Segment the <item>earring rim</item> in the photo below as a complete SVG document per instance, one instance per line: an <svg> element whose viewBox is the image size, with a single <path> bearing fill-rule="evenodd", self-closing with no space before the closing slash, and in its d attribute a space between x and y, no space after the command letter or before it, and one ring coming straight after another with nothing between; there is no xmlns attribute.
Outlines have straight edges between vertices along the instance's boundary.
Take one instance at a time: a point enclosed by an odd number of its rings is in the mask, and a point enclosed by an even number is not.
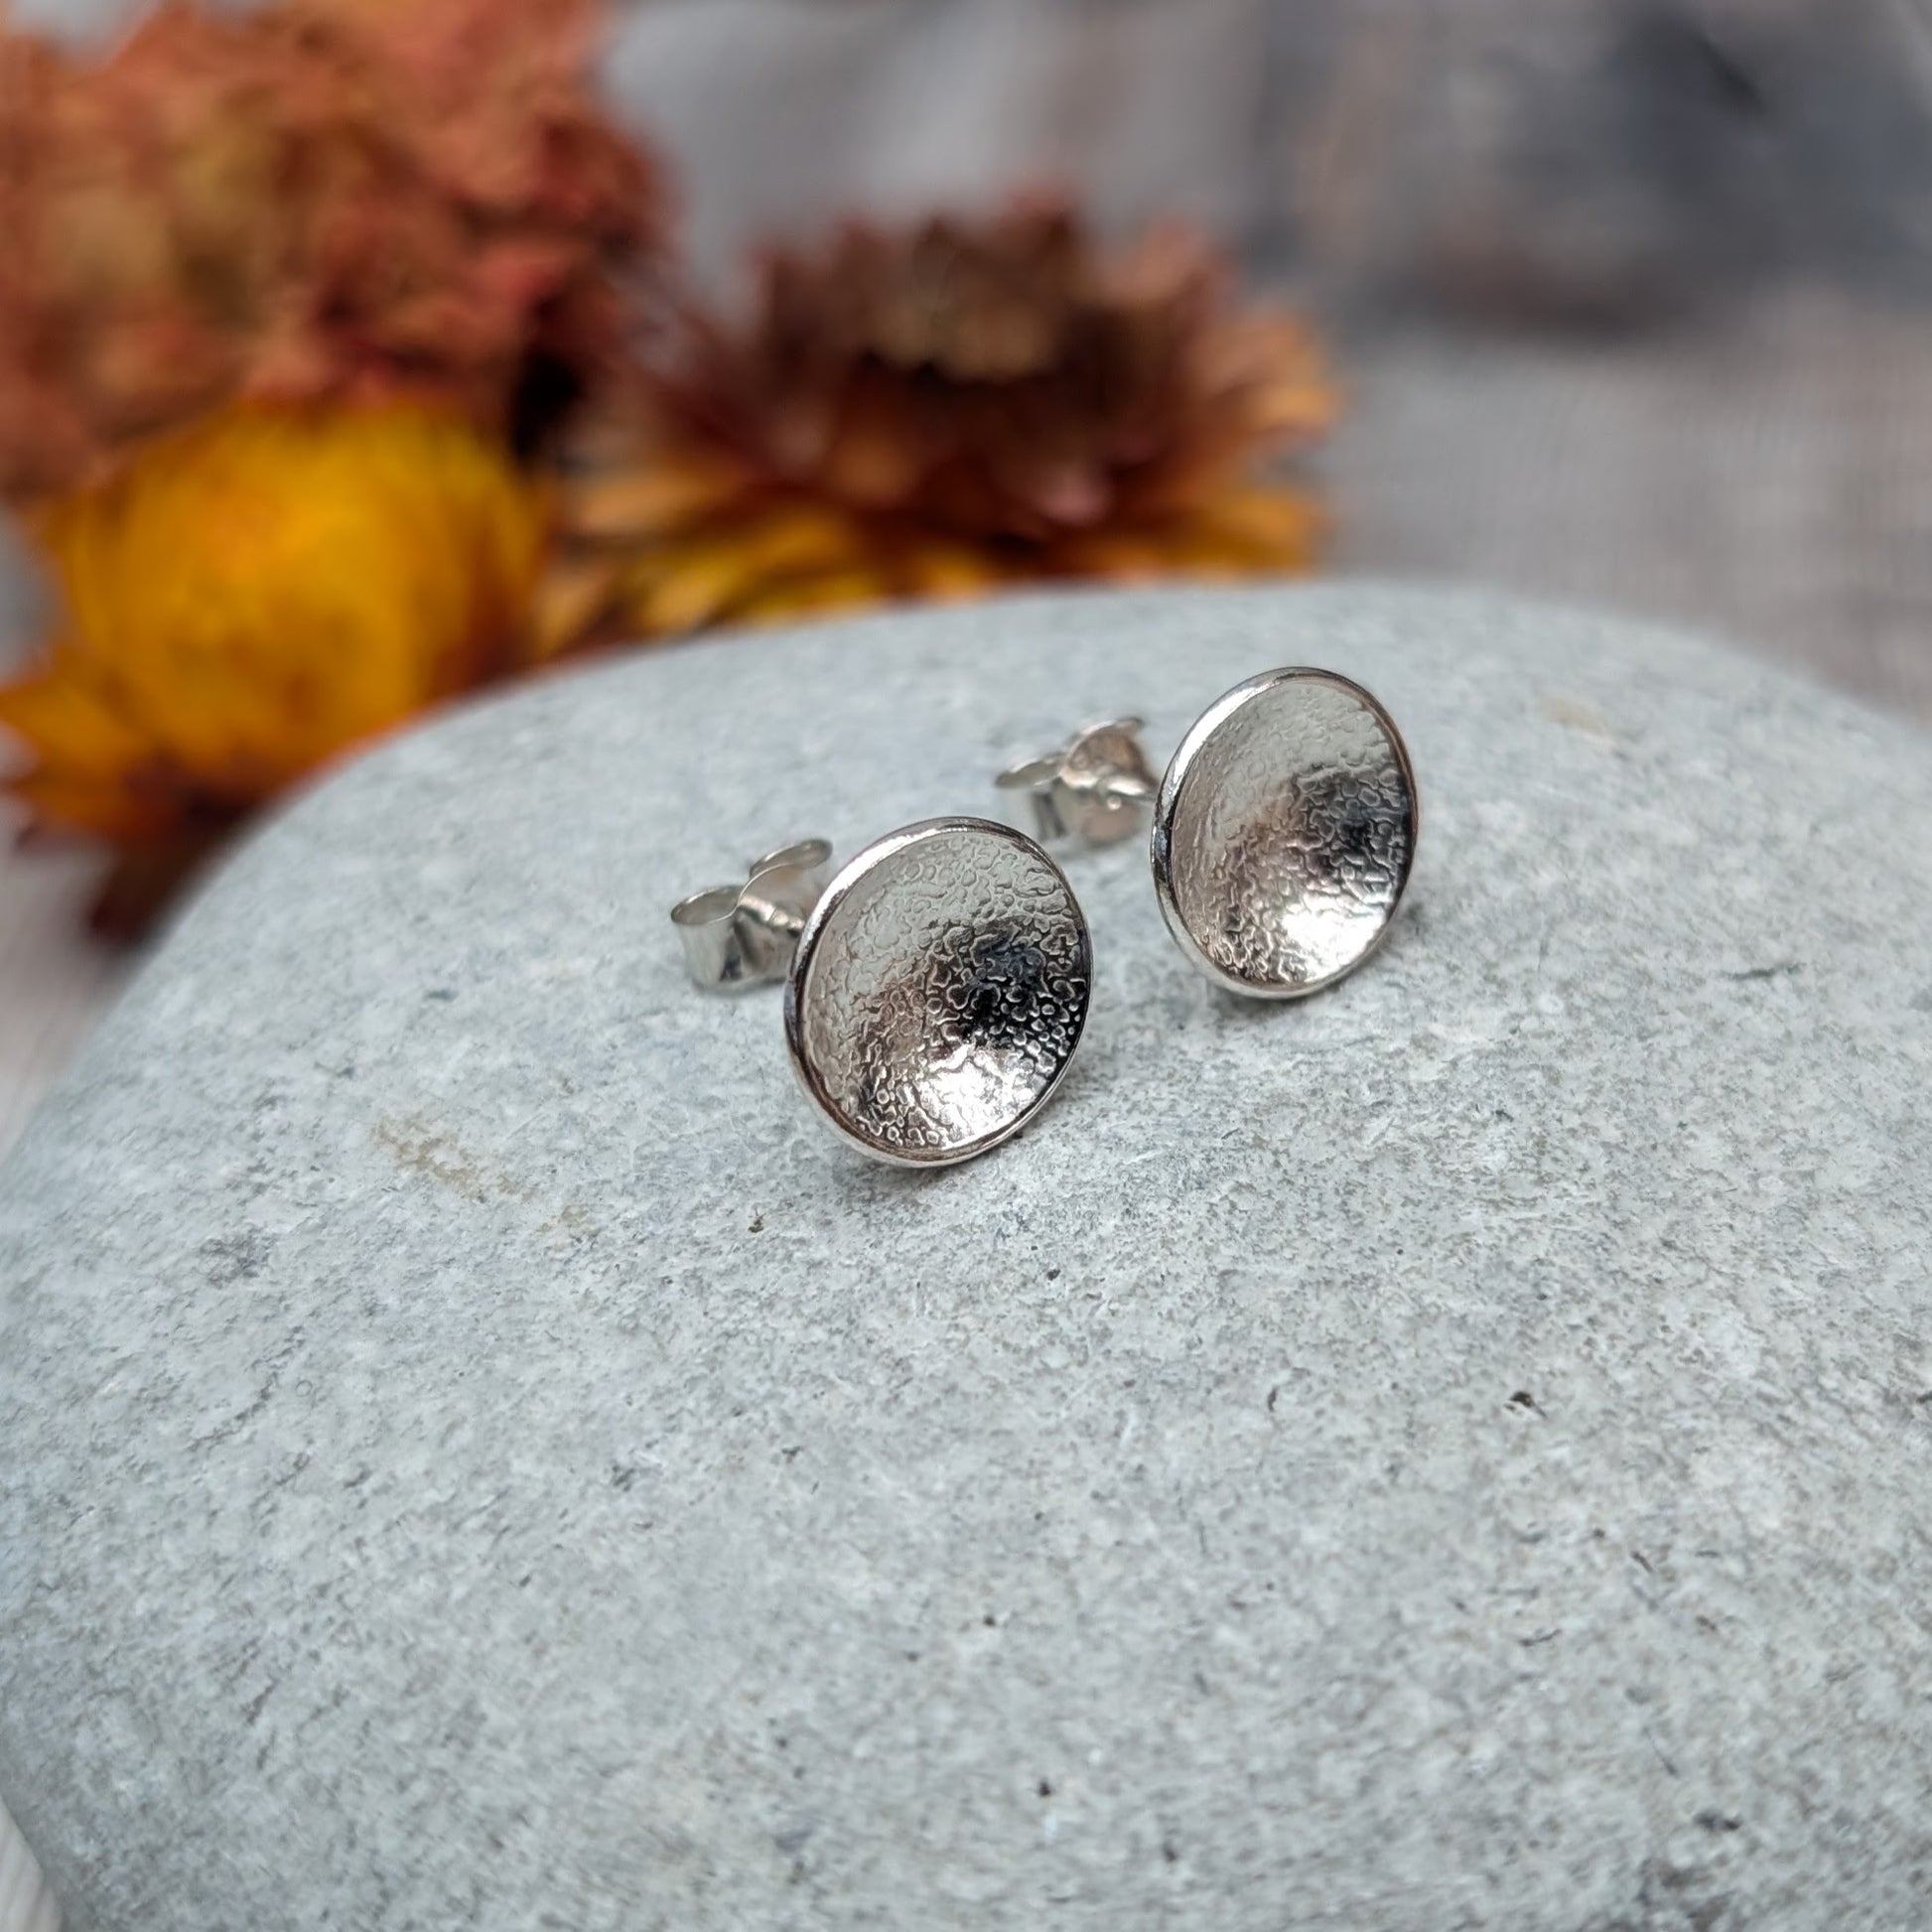
<svg viewBox="0 0 1932 1932"><path fill-rule="evenodd" d="M787 1054L795 1077L832 1133L877 1163L902 1169L923 1170L956 1166L993 1150L1028 1126L1054 1097L1077 1056L1091 1009L1094 973L1091 925L1064 870L1042 844L1010 824L974 815L946 815L913 822L891 831L859 849L832 878L804 924L784 987L783 1018ZM1044 1086L1012 1119L956 1148L903 1150L889 1147L853 1129L818 1073L804 1042L804 1008L822 936L854 890L877 869L919 844L959 832L990 836L1043 864L1061 887L1076 926L1078 964L1085 987L1064 1054Z"/></svg>
<svg viewBox="0 0 1932 1932"><path fill-rule="evenodd" d="M1306 999L1335 986L1374 956L1388 940L1412 880L1422 832L1423 806L1413 760L1402 734L1385 705L1363 685L1344 674L1320 666L1285 666L1252 675L1221 695L1198 716L1170 759L1157 794L1150 844L1150 859L1160 910L1172 936L1193 965L1213 983L1245 999L1290 1002ZM1334 972L1305 983L1260 985L1228 972L1199 944L1180 909L1173 873L1173 836L1175 816L1197 758L1223 725L1257 697L1290 683L1321 684L1340 691L1361 704L1384 732L1410 799L1408 851L1384 919L1362 950Z"/></svg>

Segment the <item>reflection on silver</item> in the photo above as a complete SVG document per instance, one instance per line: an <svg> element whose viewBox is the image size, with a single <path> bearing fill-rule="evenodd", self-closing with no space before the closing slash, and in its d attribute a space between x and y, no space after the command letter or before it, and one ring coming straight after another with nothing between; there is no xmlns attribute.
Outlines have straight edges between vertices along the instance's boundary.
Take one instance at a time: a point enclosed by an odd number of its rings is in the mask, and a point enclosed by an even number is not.
<svg viewBox="0 0 1932 1932"><path fill-rule="evenodd" d="M1252 677L1214 703L1190 729L1167 770L1156 806L1152 858L1161 910L1179 945L1212 979L1235 992L1263 998L1297 998L1326 987L1361 963L1385 937L1409 879L1421 821L1414 773L1401 736L1382 706L1362 687L1333 672L1290 667Z"/></svg>
<svg viewBox="0 0 1932 1932"><path fill-rule="evenodd" d="M1047 1101L1066 1071L1085 1025L1093 959L1087 922L1061 871L1038 845L1011 827L978 818L940 818L905 827L863 849L833 880L805 926L785 996L786 1035L796 1073L837 1133L875 1158L904 1166L942 1166L981 1154L1016 1132Z"/></svg>
<svg viewBox="0 0 1932 1932"><path fill-rule="evenodd" d="M1060 752L1012 766L998 774L995 783L1001 790L1025 792L1031 802L1035 835L1046 847L1098 847L1115 843L1141 830L1159 784L1140 742L1141 719L1127 718L1087 727Z"/></svg>
<svg viewBox="0 0 1932 1932"><path fill-rule="evenodd" d="M669 914L678 929L691 981L704 991L736 991L780 980L790 969L798 938L831 874L832 847L826 840L810 839L780 848L751 863L746 886L709 888L678 901Z"/></svg>

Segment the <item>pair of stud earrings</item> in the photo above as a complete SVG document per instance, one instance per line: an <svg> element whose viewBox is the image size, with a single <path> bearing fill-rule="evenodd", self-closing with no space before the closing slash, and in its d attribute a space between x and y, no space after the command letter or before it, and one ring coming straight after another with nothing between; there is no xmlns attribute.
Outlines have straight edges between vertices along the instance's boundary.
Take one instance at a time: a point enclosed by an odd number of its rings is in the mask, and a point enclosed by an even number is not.
<svg viewBox="0 0 1932 1932"><path fill-rule="evenodd" d="M1069 1067L1085 1023L1092 982L1091 932L1066 876L1047 849L1104 847L1136 833L1152 814L1151 866L1162 915L1184 954L1215 983L1250 998L1298 999L1333 984L1369 956L1387 933L1411 873L1421 820L1414 772L1399 731L1373 695L1335 672L1290 667L1248 678L1201 714L1157 781L1132 718L1089 728L1058 753L1002 771L995 784L1026 802L1036 836L983 817L941 817L900 828L867 846L834 875L830 845L812 839L755 861L745 885L701 891L671 908L693 982L709 991L783 982L785 1037L795 1073L833 1130L870 1156L898 1166L941 1166L976 1157L1017 1132L1048 1101Z"/></svg>

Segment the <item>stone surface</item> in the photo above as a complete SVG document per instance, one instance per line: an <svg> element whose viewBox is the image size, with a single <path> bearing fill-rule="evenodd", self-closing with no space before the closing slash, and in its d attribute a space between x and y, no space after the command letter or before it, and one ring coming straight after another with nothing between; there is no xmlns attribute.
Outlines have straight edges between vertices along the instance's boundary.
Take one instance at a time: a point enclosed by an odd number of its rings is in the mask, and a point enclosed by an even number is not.
<svg viewBox="0 0 1932 1932"><path fill-rule="evenodd" d="M1920 737L1699 643L1519 605L1336 589L1013 604L675 651L558 680L394 743L305 799L240 855L141 979L0 1175L0 1787L82 1932L300 1927L1012 1930L1906 1927L1932 1911L1932 751ZM1160 750L1237 677L1299 659L1356 675L1388 702L1416 757L1425 813L1417 880L1390 945L1340 988L1294 1009L1237 1004L1183 964L1132 849L1073 870L1097 943L1088 1037L1062 1095L1017 1143L937 1176L875 1169L826 1135L790 1082L775 998L704 1001L684 985L667 902L801 831L854 845L901 820L987 804L986 775L1090 718L1141 711Z"/></svg>

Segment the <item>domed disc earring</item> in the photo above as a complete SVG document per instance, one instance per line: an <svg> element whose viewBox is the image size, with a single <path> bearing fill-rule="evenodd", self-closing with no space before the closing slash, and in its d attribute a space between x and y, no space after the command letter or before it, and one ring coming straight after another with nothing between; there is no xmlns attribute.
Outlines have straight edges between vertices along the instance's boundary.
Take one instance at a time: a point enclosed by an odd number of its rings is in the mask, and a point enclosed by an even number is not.
<svg viewBox="0 0 1932 1932"><path fill-rule="evenodd" d="M1016 1133L1050 1099L1068 1069L1085 1023L1092 982L1092 947L1086 919L1061 870L1038 844L1011 827L978 818L950 817L909 825L867 846L834 877L804 923L784 993L785 1034L797 1077L837 1134L876 1159L913 1168L970 1160Z"/></svg>
<svg viewBox="0 0 1932 1932"><path fill-rule="evenodd" d="M1387 712L1369 692L1336 672L1288 667L1251 677L1216 701L1189 730L1167 769L1156 803L1151 858L1162 914L1181 949L1214 981L1238 994L1269 999L1299 999L1332 984L1367 958L1386 936L1409 880L1421 823L1416 781L1405 744Z"/></svg>

